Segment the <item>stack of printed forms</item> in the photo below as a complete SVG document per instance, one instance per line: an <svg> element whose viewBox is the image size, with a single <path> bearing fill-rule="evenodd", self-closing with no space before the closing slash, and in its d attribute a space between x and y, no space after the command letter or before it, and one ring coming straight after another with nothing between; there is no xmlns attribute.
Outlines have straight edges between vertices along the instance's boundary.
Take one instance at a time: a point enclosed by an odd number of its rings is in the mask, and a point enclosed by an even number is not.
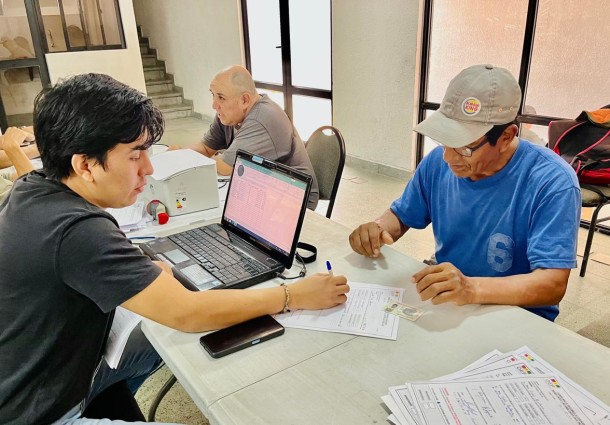
<svg viewBox="0 0 610 425"><path fill-rule="evenodd" d="M496 350L456 373L425 382L415 382L389 388L389 394L381 398L391 412L387 420L395 425L412 424L420 425L437 424L554 424L610 424L610 408L543 360L526 346L508 353L502 353Z"/></svg>

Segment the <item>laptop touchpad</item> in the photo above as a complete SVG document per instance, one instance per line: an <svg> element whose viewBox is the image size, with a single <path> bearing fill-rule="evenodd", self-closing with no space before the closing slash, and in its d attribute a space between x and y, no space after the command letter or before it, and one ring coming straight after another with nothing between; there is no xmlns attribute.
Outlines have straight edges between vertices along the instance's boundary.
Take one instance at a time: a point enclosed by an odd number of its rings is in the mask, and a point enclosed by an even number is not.
<svg viewBox="0 0 610 425"><path fill-rule="evenodd" d="M177 264L190 260L190 258L181 251L178 249L173 249L175 250L168 251L163 253L164 256L169 259L172 263Z"/></svg>

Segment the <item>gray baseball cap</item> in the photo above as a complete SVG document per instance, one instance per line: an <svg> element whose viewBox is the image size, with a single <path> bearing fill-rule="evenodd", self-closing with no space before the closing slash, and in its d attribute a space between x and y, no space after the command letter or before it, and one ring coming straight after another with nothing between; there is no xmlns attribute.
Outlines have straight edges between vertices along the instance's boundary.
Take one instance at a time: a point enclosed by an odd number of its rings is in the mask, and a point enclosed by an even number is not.
<svg viewBox="0 0 610 425"><path fill-rule="evenodd" d="M414 127L415 131L436 141L446 146L454 148L466 146L485 135L495 125L506 124L515 120L521 101L521 90L516 80L510 72L506 69L487 64L472 66L463 70L451 80L441 104L440 108L423 121Z"/></svg>

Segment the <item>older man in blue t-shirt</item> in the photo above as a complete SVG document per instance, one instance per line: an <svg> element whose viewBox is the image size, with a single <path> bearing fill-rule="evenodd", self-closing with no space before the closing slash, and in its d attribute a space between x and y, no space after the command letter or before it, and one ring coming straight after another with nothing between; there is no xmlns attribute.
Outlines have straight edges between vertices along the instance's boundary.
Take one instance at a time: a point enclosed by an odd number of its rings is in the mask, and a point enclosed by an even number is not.
<svg viewBox="0 0 610 425"><path fill-rule="evenodd" d="M428 266L411 277L422 299L436 304L451 302L458 304L500 304L521 306L549 320L554 320L558 314L558 304L566 290L570 269L576 267L576 250L581 201L578 181L572 168L552 151L516 137L518 128L514 122L521 102L521 92L517 82L507 70L489 65L479 65L465 69L451 81L439 110L415 127L416 131L442 144L423 159L401 197L376 221L360 225L350 236L350 244L356 252L371 257L378 257L382 244L391 244L412 227L422 229L432 222L436 245L435 258L438 264Z"/></svg>

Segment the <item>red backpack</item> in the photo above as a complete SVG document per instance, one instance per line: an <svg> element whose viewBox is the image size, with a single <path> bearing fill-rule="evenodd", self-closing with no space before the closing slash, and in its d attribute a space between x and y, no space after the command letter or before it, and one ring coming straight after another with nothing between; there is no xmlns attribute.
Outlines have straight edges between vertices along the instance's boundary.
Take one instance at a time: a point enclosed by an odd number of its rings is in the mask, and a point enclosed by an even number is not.
<svg viewBox="0 0 610 425"><path fill-rule="evenodd" d="M548 146L565 160L575 169L580 183L604 185L610 184L610 104L601 109L594 111L583 111L575 120L557 120L549 123L549 142Z"/></svg>

